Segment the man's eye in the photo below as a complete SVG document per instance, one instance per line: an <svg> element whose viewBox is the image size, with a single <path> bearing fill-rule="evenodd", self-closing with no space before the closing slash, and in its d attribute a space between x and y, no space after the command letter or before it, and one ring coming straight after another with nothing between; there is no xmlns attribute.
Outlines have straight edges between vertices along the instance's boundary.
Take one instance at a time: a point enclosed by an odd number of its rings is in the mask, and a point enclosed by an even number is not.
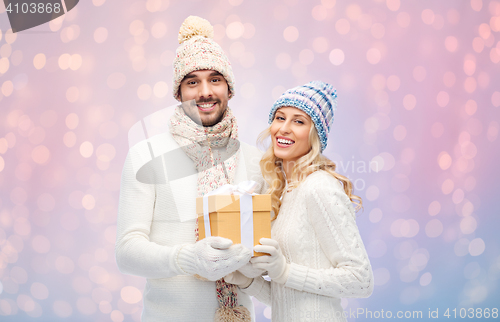
<svg viewBox="0 0 500 322"><path fill-rule="evenodd" d="M218 78L214 78L213 80L212 78L212 82L218 82L222 81Z"/></svg>

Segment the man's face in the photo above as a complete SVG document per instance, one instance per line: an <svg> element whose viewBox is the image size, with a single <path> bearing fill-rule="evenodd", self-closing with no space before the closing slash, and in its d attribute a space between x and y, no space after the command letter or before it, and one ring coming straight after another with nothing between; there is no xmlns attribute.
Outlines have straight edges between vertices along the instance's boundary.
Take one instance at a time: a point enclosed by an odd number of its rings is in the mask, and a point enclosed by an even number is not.
<svg viewBox="0 0 500 322"><path fill-rule="evenodd" d="M203 126L207 127L212 126L221 121L227 108L229 97L229 91L227 81L219 72L211 70L200 70L192 72L185 76L180 85L180 98L182 102L191 100L195 100L196 104L196 108L184 108L185 113L194 121L198 123L200 119Z"/></svg>

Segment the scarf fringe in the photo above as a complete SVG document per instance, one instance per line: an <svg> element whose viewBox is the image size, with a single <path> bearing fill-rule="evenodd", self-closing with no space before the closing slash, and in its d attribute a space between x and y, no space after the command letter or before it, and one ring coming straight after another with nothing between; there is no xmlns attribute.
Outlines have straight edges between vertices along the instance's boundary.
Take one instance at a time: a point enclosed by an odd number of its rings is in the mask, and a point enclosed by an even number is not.
<svg viewBox="0 0 500 322"><path fill-rule="evenodd" d="M251 315L249 311L246 307L243 306L233 307L234 308L227 307L223 307L219 308L216 312L214 322L251 322Z"/></svg>

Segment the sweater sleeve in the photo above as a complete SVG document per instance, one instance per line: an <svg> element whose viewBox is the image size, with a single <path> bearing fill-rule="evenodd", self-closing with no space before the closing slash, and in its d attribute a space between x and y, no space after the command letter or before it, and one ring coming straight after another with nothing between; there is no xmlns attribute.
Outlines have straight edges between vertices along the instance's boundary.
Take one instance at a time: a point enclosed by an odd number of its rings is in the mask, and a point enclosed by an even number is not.
<svg viewBox="0 0 500 322"><path fill-rule="evenodd" d="M307 186L305 198L308 216L322 250L331 263L331 267L326 269L315 269L293 263L290 264L289 275L285 286L299 290L326 296L342 298L365 297L370 296L373 290L373 275L370 263L355 221L353 208L350 200L345 193L337 179L329 175L317 175L318 180Z"/></svg>
<svg viewBox="0 0 500 322"><path fill-rule="evenodd" d="M271 306L271 282L265 280L262 276L257 276L259 277L254 278L251 284L247 288L241 289L243 292L251 296L253 296L259 301L267 306Z"/></svg>
<svg viewBox="0 0 500 322"><path fill-rule="evenodd" d="M115 249L117 264L122 273L140 276L148 278L167 278L172 276L185 274L180 268L176 262L177 255L182 245L168 246L159 245L149 240L149 236L152 222L156 196L155 185L151 184L142 183L137 180L132 164L130 151L122 173L118 213L117 224L117 237Z"/></svg>

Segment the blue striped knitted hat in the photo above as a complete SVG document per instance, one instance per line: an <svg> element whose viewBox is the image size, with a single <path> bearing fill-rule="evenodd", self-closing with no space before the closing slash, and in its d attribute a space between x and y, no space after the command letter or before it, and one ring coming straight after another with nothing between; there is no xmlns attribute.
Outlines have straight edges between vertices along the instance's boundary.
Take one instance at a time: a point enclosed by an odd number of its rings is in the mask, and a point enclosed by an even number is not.
<svg viewBox="0 0 500 322"><path fill-rule="evenodd" d="M273 121L275 112L280 108L288 106L297 108L307 113L311 118L315 126L319 136L321 144L321 152L326 148L327 144L328 134L332 123L334 119L334 114L337 104L337 95L336 90L330 84L319 81L312 81L307 84L290 89L283 93L274 104L270 112L269 119L269 125Z"/></svg>

